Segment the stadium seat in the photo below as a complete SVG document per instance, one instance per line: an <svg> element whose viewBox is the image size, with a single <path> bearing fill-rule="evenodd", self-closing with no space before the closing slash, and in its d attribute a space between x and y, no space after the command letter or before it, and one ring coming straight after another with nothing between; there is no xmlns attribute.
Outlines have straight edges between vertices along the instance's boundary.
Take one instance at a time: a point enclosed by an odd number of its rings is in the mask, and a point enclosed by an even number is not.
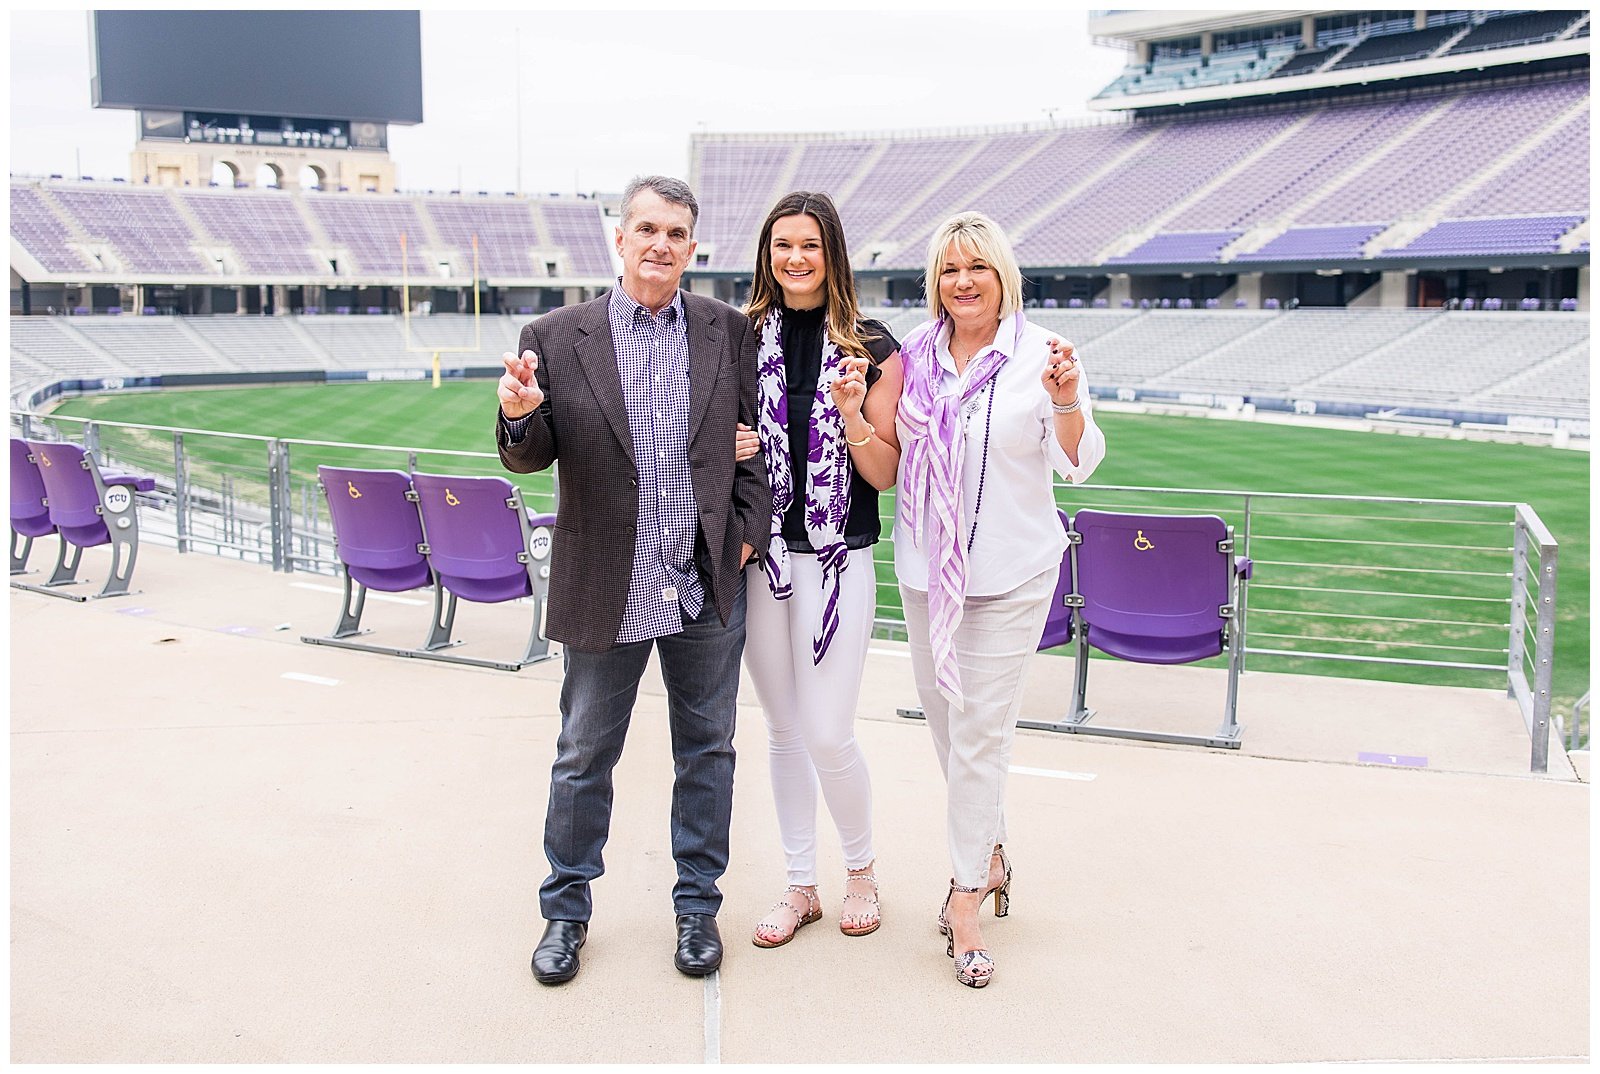
<svg viewBox="0 0 1600 1074"><path fill-rule="evenodd" d="M1069 713L1061 722L1020 721L1019 726L1068 732L1237 749L1240 742L1236 711L1238 677L1243 655L1243 638L1237 624L1252 566L1247 558L1234 556L1232 528L1216 516L1122 514L1085 509L1072 516L1069 532L1075 585L1072 636L1077 646L1074 690ZM1095 713L1086 704L1090 648L1124 660L1154 664L1186 664L1227 653L1228 671L1223 724L1212 736L1088 724Z"/></svg>
<svg viewBox="0 0 1600 1074"><path fill-rule="evenodd" d="M548 658L548 643L541 634L545 574L535 574L528 564L548 553L550 516L523 517L512 548L501 519L487 519L479 531L462 536L449 520L435 518L433 530L443 539L437 563L428 538L421 503L441 481L443 507L466 506L453 489L470 494L472 519L476 522L481 499L478 482L498 482L498 504L502 514L513 499L521 511L520 493L504 479L411 475L395 470L368 470L318 466L319 484L327 499L339 559L345 570L343 603L337 624L329 636L302 635L306 643L511 670ZM452 636L458 597L476 602L494 602L535 595L534 627L528 646L520 661L493 660L450 654L444 651L462 644ZM415 648L393 647L349 640L366 632L359 627L367 591L402 592L427 586L434 595L430 627L421 645Z"/></svg>
<svg viewBox="0 0 1600 1074"><path fill-rule="evenodd" d="M13 581L11 586L81 602L92 598L59 590L55 587L78 584L77 571L84 548L111 544L112 560L107 579L94 598L127 595L138 552L138 523L135 493L154 489L153 478L114 473L102 473L93 454L74 444L24 441L28 456L32 456L43 487L49 522L61 537L55 568L50 578L40 586ZM13 446L13 469L16 473L16 450Z"/></svg>
<svg viewBox="0 0 1600 1074"><path fill-rule="evenodd" d="M413 503L409 475L395 470L365 470L318 466L318 483L327 500L337 555L344 569L343 606L333 631L326 637L302 636L304 642L398 654L404 650L344 640L367 633L360 626L367 591L403 592L427 586L434 588L434 622L448 621L454 614L454 597L448 610L441 616L442 593L422 551L423 546L419 515ZM421 646L426 650L449 645L448 630L441 642L431 630Z"/></svg>
<svg viewBox="0 0 1600 1074"><path fill-rule="evenodd" d="M462 477L417 473L412 475L429 560L443 588L471 602L492 603L534 597L533 625L525 652L516 664L490 663L511 670L552 657L542 627L549 566L540 562L549 556L554 515L533 515L525 508L520 490L504 477Z"/></svg>
<svg viewBox="0 0 1600 1074"><path fill-rule="evenodd" d="M11 441L10 495L11 553L10 574L25 573L34 538L56 533L55 527L49 518L44 485L33 457L24 441L14 437Z"/></svg>
<svg viewBox="0 0 1600 1074"><path fill-rule="evenodd" d="M1037 647L1040 652L1075 642L1075 677L1068 715L1059 721L1018 720L1018 726L1033 729L1237 749L1241 743L1237 714L1237 689L1244 648L1239 616L1252 566L1250 559L1233 555L1233 529L1216 516L1122 514L1083 509L1075 517L1057 509L1070 543L1061 563L1050 609ZM1127 661L1154 664L1184 664L1228 654L1228 668L1223 724L1213 735L1193 734L1089 724L1095 712L1086 706L1090 648ZM899 715L922 719L921 708L899 708Z"/></svg>
<svg viewBox="0 0 1600 1074"><path fill-rule="evenodd" d="M1058 572L1058 578L1049 613L1037 649L1042 651L1065 644L1073 638L1074 601L1070 599L1074 591L1072 548L1069 544ZM1070 535L1072 531L1070 517L1066 512L1058 508L1058 516L1063 527Z"/></svg>

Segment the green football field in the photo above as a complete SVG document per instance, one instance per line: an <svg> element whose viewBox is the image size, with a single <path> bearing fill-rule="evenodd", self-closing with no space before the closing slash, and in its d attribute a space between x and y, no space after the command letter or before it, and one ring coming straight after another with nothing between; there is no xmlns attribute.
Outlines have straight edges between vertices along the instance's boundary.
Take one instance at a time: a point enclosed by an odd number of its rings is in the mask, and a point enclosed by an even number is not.
<svg viewBox="0 0 1600 1074"><path fill-rule="evenodd" d="M1101 412L1109 453L1088 487L1061 491L1062 506L1133 506L1216 512L1242 528L1239 497L1166 497L1105 491L1107 485L1306 494L1528 502L1560 543L1554 705L1564 715L1589 685L1589 455L1585 452L1286 425ZM1304 649L1502 664L1504 608L1485 598L1508 595L1509 512L1296 502L1255 505L1251 552L1258 564L1250 595L1249 637L1252 648ZM429 455L428 451L493 452L494 388L488 381L455 382L435 388L416 382L107 394L68 401L56 413L115 421L270 437L407 447L418 451L416 469L452 473L500 473L496 460ZM1494 675L1368 663L1252 658L1252 668L1494 686ZM251 476L265 471L264 444L186 435L185 452L197 470ZM313 481L317 463L407 468L408 454L294 445L291 465L303 487ZM1375 593L1401 588L1397 581L1450 601L1452 625L1409 628L1404 608ZM101 437L113 454L171 463L170 436L105 429ZM1482 569L1483 578L1435 577L1440 540L1450 541L1455 560ZM547 474L514 477L535 504L547 504L551 485ZM894 604L891 565L879 563L880 601ZM1312 592L1272 592L1272 583L1288 579ZM1370 613L1391 616L1394 622L1375 625L1357 622ZM1369 542L1374 527L1387 527L1381 546ZM1474 656L1453 651L1455 645L1483 650ZM1393 516L1419 520L1396 525ZM1301 640L1271 642L1273 635Z"/></svg>

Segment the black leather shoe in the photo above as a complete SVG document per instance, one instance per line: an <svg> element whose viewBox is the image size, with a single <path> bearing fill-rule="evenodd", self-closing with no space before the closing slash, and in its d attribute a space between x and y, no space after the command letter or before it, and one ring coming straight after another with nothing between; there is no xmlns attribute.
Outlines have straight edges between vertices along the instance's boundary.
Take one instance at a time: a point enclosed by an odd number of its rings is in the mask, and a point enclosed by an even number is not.
<svg viewBox="0 0 1600 1074"><path fill-rule="evenodd" d="M551 985L563 983L573 978L579 970L579 950L585 942L587 928L584 922L552 920L547 922L543 935L532 955L532 972L540 983Z"/></svg>
<svg viewBox="0 0 1600 1074"><path fill-rule="evenodd" d="M709 914L685 914L677 917L678 939L674 962L678 970L685 974L693 976L705 976L719 969L723 954L723 947L715 917Z"/></svg>

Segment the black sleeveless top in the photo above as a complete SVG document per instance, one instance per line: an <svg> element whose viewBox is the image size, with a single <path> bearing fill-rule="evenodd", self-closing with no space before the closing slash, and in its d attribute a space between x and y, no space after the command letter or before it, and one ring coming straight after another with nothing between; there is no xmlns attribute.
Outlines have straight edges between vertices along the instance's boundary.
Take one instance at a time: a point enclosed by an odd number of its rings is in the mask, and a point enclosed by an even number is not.
<svg viewBox="0 0 1600 1074"><path fill-rule="evenodd" d="M804 511L805 463L809 450L809 419L821 372L824 307L806 310L782 308L781 343L785 359L789 419L788 428L790 458L795 477L796 495L782 521L781 534L791 552L816 554L807 537ZM879 492L851 466L850 505L843 532L844 542L849 549L865 548L880 540ZM868 395L882 375L879 365L898 350L899 345L883 322L865 318L858 323L858 333L869 351L871 362L866 372Z"/></svg>

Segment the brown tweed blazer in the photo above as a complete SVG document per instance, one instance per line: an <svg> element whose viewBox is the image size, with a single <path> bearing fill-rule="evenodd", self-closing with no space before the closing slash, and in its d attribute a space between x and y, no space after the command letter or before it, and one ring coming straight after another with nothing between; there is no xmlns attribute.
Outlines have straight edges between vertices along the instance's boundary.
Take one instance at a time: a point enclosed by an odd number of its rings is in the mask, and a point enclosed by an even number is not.
<svg viewBox="0 0 1600 1074"><path fill-rule="evenodd" d="M496 440L504 467L516 473L539 472L558 460L559 501L552 553L546 634L578 651L603 651L614 644L626 603L633 564L638 507L638 478L623 392L609 324L608 294L591 301L555 311L523 327L516 353L531 349L540 357L535 379L546 396L520 443L508 444L496 407ZM761 454L737 465L734 459L735 423L756 427L757 340L745 316L725 303L682 291L690 363L689 457L700 532L710 557L709 596L726 624L741 580L740 545L750 543L758 557L764 553L770 534L771 494Z"/></svg>

